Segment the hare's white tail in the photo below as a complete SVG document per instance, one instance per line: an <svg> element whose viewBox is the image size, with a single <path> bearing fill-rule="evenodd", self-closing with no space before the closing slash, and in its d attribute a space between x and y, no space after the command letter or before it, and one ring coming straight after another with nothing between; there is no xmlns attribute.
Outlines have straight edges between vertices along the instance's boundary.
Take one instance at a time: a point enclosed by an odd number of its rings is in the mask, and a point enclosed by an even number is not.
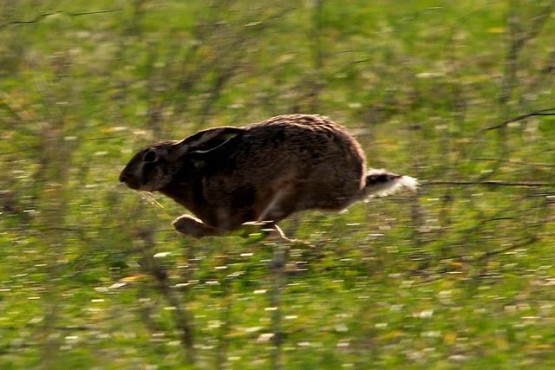
<svg viewBox="0 0 555 370"><path fill-rule="evenodd" d="M386 196L394 193L403 188L413 191L416 191L418 184L417 180L415 178L408 176L403 176L392 173L382 169L371 169L367 174L364 188L361 192L361 198L363 199L374 196Z"/></svg>

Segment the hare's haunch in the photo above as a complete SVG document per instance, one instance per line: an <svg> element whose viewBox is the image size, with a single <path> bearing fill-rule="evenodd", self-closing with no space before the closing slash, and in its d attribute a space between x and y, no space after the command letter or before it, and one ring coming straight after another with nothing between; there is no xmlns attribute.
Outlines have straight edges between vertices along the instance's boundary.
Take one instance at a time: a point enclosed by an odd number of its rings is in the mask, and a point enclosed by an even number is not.
<svg viewBox="0 0 555 370"><path fill-rule="evenodd" d="M259 221L278 222L295 212L309 209L340 210L359 200L365 199L373 195L387 195L403 187L415 190L417 181L409 176L402 176L382 170L366 170L365 156L358 142L341 126L322 116L301 114L279 116L240 128L234 127L219 127L201 131L180 141L167 141L153 144L139 151L130 161L120 174L120 180L133 190L160 191L185 207L197 217L183 215L173 223L178 231L194 237L219 235L237 228L246 222Z"/></svg>

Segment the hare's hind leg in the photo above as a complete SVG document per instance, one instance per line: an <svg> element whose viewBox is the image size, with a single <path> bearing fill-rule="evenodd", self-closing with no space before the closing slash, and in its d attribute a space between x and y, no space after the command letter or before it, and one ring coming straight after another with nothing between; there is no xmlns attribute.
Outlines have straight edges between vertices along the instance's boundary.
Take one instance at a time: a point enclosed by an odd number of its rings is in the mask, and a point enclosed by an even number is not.
<svg viewBox="0 0 555 370"><path fill-rule="evenodd" d="M196 238L199 238L207 236L214 236L220 234L216 229L209 226L205 224L200 220L192 216L188 215L182 215L173 221L173 225L176 230L182 234Z"/></svg>

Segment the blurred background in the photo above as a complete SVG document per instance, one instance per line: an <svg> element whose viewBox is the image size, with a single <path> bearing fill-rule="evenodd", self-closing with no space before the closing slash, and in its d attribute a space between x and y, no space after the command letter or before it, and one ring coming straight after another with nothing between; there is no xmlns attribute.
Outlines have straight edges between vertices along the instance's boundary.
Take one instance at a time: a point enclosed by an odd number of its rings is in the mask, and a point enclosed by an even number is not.
<svg viewBox="0 0 555 370"><path fill-rule="evenodd" d="M0 363L2 369L52 368L137 369L206 368L213 369L526 368L546 369L555 367L555 16L555 2L540 0L383 1L347 0L266 1L222 0L155 1L145 0L1 0L0 7ZM138 194L117 183L118 173L139 147L163 139L180 139L200 129L222 125L242 125L286 113L320 113L346 126L361 142L371 166L417 177L422 184L418 194L405 193L352 206L347 213L305 212L282 224L287 233L312 244L314 248L246 235L192 240L175 234L170 221L186 211L162 196ZM270 262L285 258L284 266Z"/></svg>

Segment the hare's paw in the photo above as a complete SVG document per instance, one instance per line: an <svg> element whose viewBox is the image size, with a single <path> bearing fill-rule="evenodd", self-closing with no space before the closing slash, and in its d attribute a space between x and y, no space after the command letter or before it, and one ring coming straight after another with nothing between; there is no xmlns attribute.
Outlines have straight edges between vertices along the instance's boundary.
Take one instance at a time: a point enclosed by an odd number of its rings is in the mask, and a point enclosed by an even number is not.
<svg viewBox="0 0 555 370"><path fill-rule="evenodd" d="M176 230L182 234L196 238L201 238L201 237L218 235L217 230L205 224L200 220L188 215L184 215L179 217L173 221L173 225Z"/></svg>

